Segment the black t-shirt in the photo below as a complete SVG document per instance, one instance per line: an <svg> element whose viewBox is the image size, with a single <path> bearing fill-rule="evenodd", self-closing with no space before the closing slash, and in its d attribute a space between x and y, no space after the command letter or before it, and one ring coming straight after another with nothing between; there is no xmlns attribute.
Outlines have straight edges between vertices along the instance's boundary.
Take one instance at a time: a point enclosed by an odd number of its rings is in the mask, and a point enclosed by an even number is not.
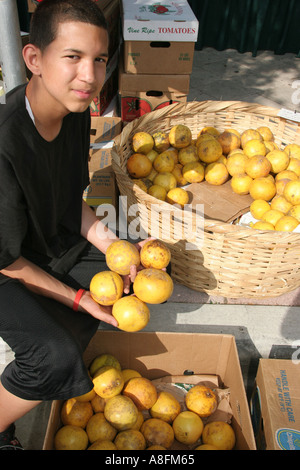
<svg viewBox="0 0 300 470"><path fill-rule="evenodd" d="M83 113L70 113L64 118L60 134L51 143L44 140L38 132L26 108L25 99L25 84L13 90L6 97L6 104L0 106L0 269L7 267L19 257L23 256L45 269L56 274L63 274L71 268L86 242L80 235L82 198L83 191L89 183L88 161L89 151L90 115L89 108ZM5 276L0 275L0 282L6 280Z"/></svg>

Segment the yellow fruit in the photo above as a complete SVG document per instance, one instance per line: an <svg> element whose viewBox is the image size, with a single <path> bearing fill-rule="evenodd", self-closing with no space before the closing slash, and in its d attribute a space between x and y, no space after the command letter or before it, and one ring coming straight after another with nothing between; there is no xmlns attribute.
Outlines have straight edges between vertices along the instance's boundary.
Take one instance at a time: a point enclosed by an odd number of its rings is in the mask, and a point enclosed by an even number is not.
<svg viewBox="0 0 300 470"><path fill-rule="evenodd" d="M227 157L225 155L221 155L221 157L219 157L219 159L215 162L224 163L222 164L227 165Z"/></svg>
<svg viewBox="0 0 300 470"><path fill-rule="evenodd" d="M167 192L165 188L164 187L157 184L153 184L148 190L148 194L160 200L165 201L166 199Z"/></svg>
<svg viewBox="0 0 300 470"><path fill-rule="evenodd" d="M79 396L75 397L76 400L80 402L88 402L92 400L96 395L96 393L94 389L91 390L91 391Z"/></svg>
<svg viewBox="0 0 300 470"><path fill-rule="evenodd" d="M143 301L136 297L131 295L129 295L121 298L113 305L112 312L113 317L117 320L118 324L118 328L123 331L134 332L142 330L149 323L150 317L150 311L147 305Z"/></svg>
<svg viewBox="0 0 300 470"><path fill-rule="evenodd" d="M140 259L139 252L136 246L126 240L116 240L109 245L106 251L105 258L106 256L106 263L109 269L114 272L120 275L128 275L130 272L130 267L134 265L138 267L140 263Z"/></svg>
<svg viewBox="0 0 300 470"><path fill-rule="evenodd" d="M283 178L276 181L275 180L276 190L277 195L283 195L286 184L291 181L291 179Z"/></svg>
<svg viewBox="0 0 300 470"><path fill-rule="evenodd" d="M275 196L276 192L276 188L275 183L265 177L261 178L257 178L252 181L250 185L249 192L252 198L255 199L263 199L267 201L269 201Z"/></svg>
<svg viewBox="0 0 300 470"><path fill-rule="evenodd" d="M140 431L134 429L130 429L128 430L122 431L118 433L116 437L114 442L118 450L144 450L146 447L146 441L143 435Z"/></svg>
<svg viewBox="0 0 300 470"><path fill-rule="evenodd" d="M286 169L278 173L275 177L275 181L278 181L282 179L297 180L298 178L297 174L294 171Z"/></svg>
<svg viewBox="0 0 300 470"><path fill-rule="evenodd" d="M221 185L225 183L228 179L229 178L229 174L225 164L223 163L218 162L214 162L209 164L205 167L205 179L209 184L214 185Z"/></svg>
<svg viewBox="0 0 300 470"><path fill-rule="evenodd" d="M55 450L86 450L88 446L88 437L86 431L82 428L77 426L69 425L65 425L58 430L55 435L54 440L54 446Z"/></svg>
<svg viewBox="0 0 300 470"><path fill-rule="evenodd" d="M234 176L240 174L245 173L246 164L248 160L248 157L243 153L238 152L228 156L226 165L228 172L231 176Z"/></svg>
<svg viewBox="0 0 300 470"><path fill-rule="evenodd" d="M235 134L236 136L240 138L241 136L240 132L237 130L233 128L226 128L225 131L228 132Z"/></svg>
<svg viewBox="0 0 300 470"><path fill-rule="evenodd" d="M136 406L130 398L120 394L107 400L104 411L104 416L116 429L120 431L132 428L135 424L138 418L138 410Z"/></svg>
<svg viewBox="0 0 300 470"><path fill-rule="evenodd" d="M92 361L89 367L89 371L92 377L94 377L93 376L97 370L104 366L108 366L109 365L114 367L119 370L121 370L121 366L119 361L116 357L111 354L107 353L106 353L95 357Z"/></svg>
<svg viewBox="0 0 300 470"><path fill-rule="evenodd" d="M137 419L135 423L132 427L131 429L141 430L140 429L144 421L144 416L142 411L140 411L139 410Z"/></svg>
<svg viewBox="0 0 300 470"><path fill-rule="evenodd" d="M188 183L185 179L182 174L182 171L183 165L176 163L174 168L172 172L173 175L175 176L177 183L178 186L183 186L187 184Z"/></svg>
<svg viewBox="0 0 300 470"><path fill-rule="evenodd" d="M75 398L71 398L63 402L61 413L61 420L64 425L79 426L77 427L85 428L90 418L93 414L93 410L90 402L78 402Z"/></svg>
<svg viewBox="0 0 300 470"><path fill-rule="evenodd" d="M203 128L202 128L198 135L198 138L201 135L206 134L213 135L211 136L217 137L220 133L215 127L211 126L207 126Z"/></svg>
<svg viewBox="0 0 300 470"><path fill-rule="evenodd" d="M180 124L179 124L172 127L169 133L169 141L171 146L178 149L185 147L187 147L192 141L192 135L191 131L187 126Z"/></svg>
<svg viewBox="0 0 300 470"><path fill-rule="evenodd" d="M166 191L167 192L171 189L176 187L177 186L177 182L175 177L172 173L168 172L163 172L157 174L152 182L156 185L162 186Z"/></svg>
<svg viewBox="0 0 300 470"><path fill-rule="evenodd" d="M196 447L194 450L219 450L218 448L212 445L208 444L201 444L201 445Z"/></svg>
<svg viewBox="0 0 300 470"><path fill-rule="evenodd" d="M156 150L152 149L151 151L146 154L147 158L153 163L153 162L158 154L158 152Z"/></svg>
<svg viewBox="0 0 300 470"><path fill-rule="evenodd" d="M296 144L287 144L289 145L285 146L284 150L288 155L291 158L295 158L300 159L300 145Z"/></svg>
<svg viewBox="0 0 300 470"><path fill-rule="evenodd" d="M175 164L173 157L168 154L167 152L163 152L163 153L158 154L153 163L153 167L158 173L167 172L172 172L174 168Z"/></svg>
<svg viewBox="0 0 300 470"><path fill-rule="evenodd" d="M149 239L142 247L140 253L141 264L146 268L162 269L167 267L171 259L171 253L169 249L166 244L156 239Z"/></svg>
<svg viewBox="0 0 300 470"><path fill-rule="evenodd" d="M220 143L215 139L210 139L198 143L197 148L198 152L198 156L201 161L206 163L210 163L214 162L220 158L222 154L222 147Z"/></svg>
<svg viewBox="0 0 300 470"><path fill-rule="evenodd" d="M247 142L251 140L258 140L263 141L263 139L261 135L258 130L252 129L248 129L244 131L243 131L241 135L241 145L242 149L243 149Z"/></svg>
<svg viewBox="0 0 300 470"><path fill-rule="evenodd" d="M103 398L96 394L96 395L91 401L91 403L94 413L103 412L105 407L106 399Z"/></svg>
<svg viewBox="0 0 300 470"><path fill-rule="evenodd" d="M227 131L223 131L217 138L218 142L221 144L222 148L223 154L228 155L231 151L240 147L241 141L239 136L232 132Z"/></svg>
<svg viewBox="0 0 300 470"><path fill-rule="evenodd" d="M195 162L199 160L198 157L197 150L196 146L191 144L191 145L179 150L178 155L178 160L180 164L184 165L187 163L191 162Z"/></svg>
<svg viewBox="0 0 300 470"><path fill-rule="evenodd" d="M254 155L247 160L245 167L245 172L252 178L264 177L268 175L270 173L271 169L271 164L269 160L264 156L260 155Z"/></svg>
<svg viewBox="0 0 300 470"><path fill-rule="evenodd" d="M173 158L175 164L179 163L178 162L178 151L179 153L178 149L172 148L174 147L169 147L168 149L163 152L166 153Z"/></svg>
<svg viewBox="0 0 300 470"><path fill-rule="evenodd" d="M298 177L300 177L300 159L293 157L292 156L289 160L289 163L287 167L287 170L293 171L297 176Z"/></svg>
<svg viewBox="0 0 300 470"><path fill-rule="evenodd" d="M139 132L135 133L132 139L132 147L135 153L139 153L146 154L150 152L153 149L154 145L154 140L152 136L149 133L145 132Z"/></svg>
<svg viewBox="0 0 300 470"><path fill-rule="evenodd" d="M221 421L215 421L213 422L207 423L204 427L202 435L202 440L204 444L209 444L214 446L221 450L231 450L234 448L236 439L235 437L235 433L232 427L228 423Z"/></svg>
<svg viewBox="0 0 300 470"><path fill-rule="evenodd" d="M268 222L275 226L279 219L284 216L284 213L278 210L272 209L271 209L265 213L262 217L262 221Z"/></svg>
<svg viewBox="0 0 300 470"><path fill-rule="evenodd" d="M284 196L280 195L276 195L272 200L270 205L271 209L279 210L285 214L287 214L292 207L292 204L286 200Z"/></svg>
<svg viewBox="0 0 300 470"><path fill-rule="evenodd" d="M133 283L133 290L135 294L138 298L144 302L151 304L158 304L166 301L171 296L174 287L172 279L168 273L159 269L150 268L139 271Z"/></svg>
<svg viewBox="0 0 300 470"><path fill-rule="evenodd" d="M271 169L272 173L278 173L282 171L287 169L289 162L289 157L286 152L278 150L274 150L268 153L267 152L266 158L270 161L271 165Z"/></svg>
<svg viewBox="0 0 300 470"><path fill-rule="evenodd" d="M94 388L97 394L101 397L107 399L112 397L120 393L121 393L124 383L123 377L121 371L111 366L104 366L98 369L93 377Z"/></svg>
<svg viewBox="0 0 300 470"><path fill-rule="evenodd" d="M234 192L240 195L245 195L249 193L249 190L252 179L250 176L244 173L245 174L235 175L231 178L231 187Z"/></svg>
<svg viewBox="0 0 300 470"><path fill-rule="evenodd" d="M274 140L274 136L273 133L269 127L265 126L261 126L257 128L257 130L260 134L262 137L264 141L272 141Z"/></svg>
<svg viewBox="0 0 300 470"><path fill-rule="evenodd" d="M296 204L298 205L291 206L291 207L287 213L287 215L294 217L300 224L300 204Z"/></svg>
<svg viewBox="0 0 300 470"><path fill-rule="evenodd" d="M227 158L237 153L239 153L244 154L243 150L240 148L236 149L235 149L230 152L227 157Z"/></svg>
<svg viewBox="0 0 300 470"><path fill-rule="evenodd" d="M123 280L120 275L115 272L109 271L103 271L94 275L90 283L90 293L94 301L102 305L106 305L107 306L111 305L122 296L123 292Z"/></svg>
<svg viewBox="0 0 300 470"><path fill-rule="evenodd" d="M250 212L253 217L258 220L260 220L265 213L265 212L270 210L270 205L267 201L259 199L257 199L252 202L250 206Z"/></svg>
<svg viewBox="0 0 300 470"><path fill-rule="evenodd" d="M179 402L174 395L169 392L165 391L160 391L158 394L157 400L149 410L152 418L159 418L169 423L172 423L176 417L181 411L181 407Z"/></svg>
<svg viewBox="0 0 300 470"><path fill-rule="evenodd" d="M175 439L179 442L189 445L194 444L200 437L204 428L202 420L199 415L191 411L184 411L179 413L172 423Z"/></svg>
<svg viewBox="0 0 300 470"><path fill-rule="evenodd" d="M259 221L255 223L251 226L252 229L263 230L275 230L275 228L271 223L262 221Z"/></svg>
<svg viewBox="0 0 300 470"><path fill-rule="evenodd" d="M216 409L218 404L217 397L214 391L210 388L204 385L199 384L194 386L189 390L185 396L185 403L188 410L192 411L198 414L202 418L210 416Z"/></svg>
<svg viewBox="0 0 300 470"><path fill-rule="evenodd" d="M290 215L285 215L279 219L275 226L275 231L291 232L299 225L299 221L294 217Z"/></svg>
<svg viewBox="0 0 300 470"><path fill-rule="evenodd" d="M167 202L171 204L177 204L183 208L184 206L185 205L189 203L189 196L188 192L184 189L179 187L175 188L174 188L167 192L166 201Z"/></svg>
<svg viewBox="0 0 300 470"><path fill-rule="evenodd" d="M107 439L113 441L117 433L117 429L112 426L106 419L103 412L98 412L93 415L89 420L86 427L86 430L90 443L92 443L100 439L103 440Z"/></svg>
<svg viewBox="0 0 300 470"><path fill-rule="evenodd" d="M296 181L290 181L286 184L284 189L283 194L287 201L294 205L299 204L300 204L300 181L298 180Z"/></svg>
<svg viewBox="0 0 300 470"><path fill-rule="evenodd" d="M249 158L254 156L257 155L265 156L267 152L264 142L258 139L254 139L246 142L243 148L245 155Z"/></svg>
<svg viewBox="0 0 300 470"><path fill-rule="evenodd" d="M128 380L134 377L141 377L141 374L137 371L136 370L127 368L128 369L124 369L121 371L123 376L124 382L124 386Z"/></svg>
<svg viewBox="0 0 300 470"><path fill-rule="evenodd" d="M196 146L197 149L199 143L207 140L211 140L216 138L217 137L213 135L208 133L202 133L204 134L199 134L196 140L195 146Z"/></svg>
<svg viewBox="0 0 300 470"><path fill-rule="evenodd" d="M149 175L152 169L152 163L149 158L145 155L141 153L134 153L128 158L126 166L128 171L129 175L134 178L143 178Z"/></svg>
<svg viewBox="0 0 300 470"><path fill-rule="evenodd" d="M150 181L153 185L153 181L156 176L158 173L153 167L150 173L147 177L147 179L146 177L147 181ZM151 185L150 183L149 188L147 185L147 188L148 190Z"/></svg>
<svg viewBox="0 0 300 470"><path fill-rule="evenodd" d="M158 418L151 418L146 420L145 420L141 427L141 431L146 439L146 443L147 447L154 445L158 445L162 446L167 449L171 447L174 441L174 432L172 426L168 423Z"/></svg>
<svg viewBox="0 0 300 470"><path fill-rule="evenodd" d="M154 149L159 153L161 153L168 149L170 145L169 140L168 134L164 132L160 131L153 133L152 135L154 142Z"/></svg>
<svg viewBox="0 0 300 470"><path fill-rule="evenodd" d="M266 146L267 153L274 150L278 150L279 149L277 145L278 144L274 144L276 143L272 141L265 141L264 139L265 148Z"/></svg>
<svg viewBox="0 0 300 470"><path fill-rule="evenodd" d="M150 409L153 406L157 399L157 392L156 388L152 382L148 379L144 377L132 377L125 385L123 391L123 395L128 397L134 402L139 411Z"/></svg>
<svg viewBox="0 0 300 470"><path fill-rule="evenodd" d="M185 180L189 183L198 183L204 180L205 170L204 171L204 166L199 162L190 162L183 166L182 170L182 174Z"/></svg>
<svg viewBox="0 0 300 470"><path fill-rule="evenodd" d="M105 440L99 439L89 446L87 450L117 450L117 447L113 442L106 439Z"/></svg>

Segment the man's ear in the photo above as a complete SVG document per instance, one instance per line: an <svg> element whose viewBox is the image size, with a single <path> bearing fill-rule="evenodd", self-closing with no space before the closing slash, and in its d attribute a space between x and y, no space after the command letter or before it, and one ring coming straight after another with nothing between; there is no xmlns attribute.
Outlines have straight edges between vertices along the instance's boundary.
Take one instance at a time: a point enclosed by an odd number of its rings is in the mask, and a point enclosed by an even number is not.
<svg viewBox="0 0 300 470"><path fill-rule="evenodd" d="M41 72L40 67L40 61L41 53L40 49L35 46L34 45L29 43L29 44L25 45L22 52L23 53L23 57L27 68L35 75L40 75Z"/></svg>

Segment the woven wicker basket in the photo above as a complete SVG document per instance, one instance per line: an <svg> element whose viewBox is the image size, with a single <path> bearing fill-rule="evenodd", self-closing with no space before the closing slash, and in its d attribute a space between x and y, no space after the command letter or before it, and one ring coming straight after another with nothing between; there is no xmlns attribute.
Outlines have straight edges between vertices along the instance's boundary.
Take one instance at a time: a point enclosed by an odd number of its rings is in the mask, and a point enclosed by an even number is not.
<svg viewBox="0 0 300 470"><path fill-rule="evenodd" d="M198 223L199 215L176 208L165 202L160 201L144 192L129 178L126 168L127 160L132 153L131 142L133 134L139 130L143 130L153 134L156 130L169 131L171 127L179 123L187 125L191 129L194 139L201 128L212 125L220 130L232 127L240 131L261 126L268 126L273 132L277 144L281 148L290 143L300 143L300 126L294 122L279 118L277 109L257 105L252 103L204 101L172 105L145 115L126 125L120 135L116 138L112 153L112 164L121 196L127 196L127 210L134 204L138 204L140 225L146 233L164 241L171 248L172 260L171 267L173 280L197 291L201 291L211 295L222 296L229 298L251 298L274 297L290 291L300 286L300 234L289 232L257 231L247 227L225 223L215 220L205 220ZM185 237L186 233L190 234L189 228L196 223L196 228L192 237ZM133 219L128 213L128 223ZM203 231L196 229L202 224ZM170 217L170 207L173 212Z"/></svg>

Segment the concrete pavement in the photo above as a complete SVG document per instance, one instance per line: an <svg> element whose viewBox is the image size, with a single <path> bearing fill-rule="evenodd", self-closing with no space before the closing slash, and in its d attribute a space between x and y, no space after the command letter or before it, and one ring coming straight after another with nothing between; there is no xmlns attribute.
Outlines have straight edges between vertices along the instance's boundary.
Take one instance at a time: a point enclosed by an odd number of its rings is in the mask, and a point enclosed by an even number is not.
<svg viewBox="0 0 300 470"><path fill-rule="evenodd" d="M287 306L232 305L200 304L193 301L193 291L189 290L190 302L170 301L162 305L151 307L151 319L145 331L165 331L233 334L236 340L247 394L251 393L259 357L281 357L291 359L300 347L300 329L299 322L300 308ZM249 53L241 54L234 50L227 50L220 52L210 48L195 52L193 72L191 78L189 100L228 100L247 101L280 108L285 108L299 111L300 79L300 59L293 54L277 56L270 52L259 52L255 58ZM16 423L18 437L27 449L41 449L50 407L50 403L44 403ZM13 355L4 344L0 345L0 372ZM108 328L105 324L101 328Z"/></svg>

